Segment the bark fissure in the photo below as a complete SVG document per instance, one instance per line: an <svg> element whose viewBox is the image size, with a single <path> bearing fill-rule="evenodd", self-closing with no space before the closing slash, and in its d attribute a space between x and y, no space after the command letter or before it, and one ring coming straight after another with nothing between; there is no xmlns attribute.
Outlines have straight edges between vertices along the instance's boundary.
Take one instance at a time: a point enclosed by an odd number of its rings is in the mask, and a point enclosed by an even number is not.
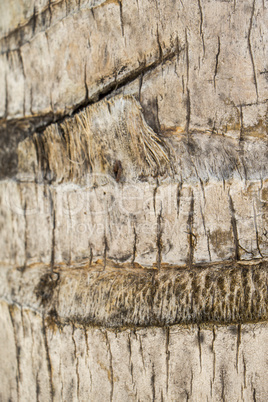
<svg viewBox="0 0 268 402"><path fill-rule="evenodd" d="M197 338L198 336L198 342L199 356L200 372L201 374L202 370L202 341L203 337L201 333L201 329L198 325Z"/></svg>
<svg viewBox="0 0 268 402"><path fill-rule="evenodd" d="M239 260L240 258L239 247L240 249L239 241L237 225L234 206L232 198L230 194L229 195L229 205L231 216L231 224L233 233L234 249L234 256L235 260Z"/></svg>
<svg viewBox="0 0 268 402"><path fill-rule="evenodd" d="M191 269L193 264L194 257L195 239L196 237L193 231L194 215L194 195L192 191L191 197L189 214L188 215L187 226L188 224L188 241L189 245L188 258L188 263L189 269Z"/></svg>
<svg viewBox="0 0 268 402"><path fill-rule="evenodd" d="M111 388L110 393L110 402L114 401L113 400L114 388L114 381L113 362L113 358L112 354L111 347L107 331L104 331L105 338L108 351L109 357L109 379Z"/></svg>
<svg viewBox="0 0 268 402"><path fill-rule="evenodd" d="M111 82L103 85L101 89L97 89L92 95L88 97L78 104L74 104L72 111L72 117L79 113L87 107L91 105L94 105L103 100L108 99L119 90L129 84L142 77L147 73L153 71L166 62L175 58L184 49L183 47L179 49L169 49L163 54L162 59L157 59L147 64L142 62L139 67L131 71L125 75L118 78L118 76ZM32 117L31 117L33 126L30 133L35 129L39 133L44 132L46 128L52 124L65 122L63 121L69 118L70 112L66 113L66 115L52 113L42 114L35 116L32 110L32 106L30 108ZM0 123L8 121L10 125L16 122L22 126L27 124L26 123L30 120L28 119L7 120L8 116L8 98L7 77L6 80L6 106L5 119L0 120ZM32 89L30 90L30 100L32 105ZM36 125L34 124L34 120L36 120Z"/></svg>
<svg viewBox="0 0 268 402"><path fill-rule="evenodd" d="M45 318L43 315L42 330L44 340L44 344L46 353L46 357L48 373L50 390L51 398L52 402L54 399L54 394L53 375L52 366L49 349L47 336L46 327Z"/></svg>
<svg viewBox="0 0 268 402"><path fill-rule="evenodd" d="M157 267L159 271L161 269L162 253L163 246L162 239L163 228L162 227L163 218L162 215L162 204L157 219L157 237L156 241L157 253Z"/></svg>
<svg viewBox="0 0 268 402"><path fill-rule="evenodd" d="M251 44L251 33L252 29L253 21L255 10L255 1L257 0L253 0L252 6L252 10L250 18L248 34L248 47L251 61L253 73L253 80L255 87L257 102L258 102L259 97L258 90L258 86L256 72L255 64L254 60L254 56Z"/></svg>
<svg viewBox="0 0 268 402"><path fill-rule="evenodd" d="M205 56L205 45L203 29L203 12L202 7L201 0L198 0L198 4L200 15L200 34L202 39L203 51L203 56Z"/></svg>
<svg viewBox="0 0 268 402"><path fill-rule="evenodd" d="M186 75L187 79L186 82L186 125L185 130L188 135L189 135L190 126L191 114L191 102L190 98L189 79L190 70L189 57L189 46L187 29L186 27L185 32L185 42L186 62Z"/></svg>
<svg viewBox="0 0 268 402"><path fill-rule="evenodd" d="M74 335L75 328L73 323L72 334L72 339L74 347L74 354L76 361L76 370L77 388L77 399L79 402L80 398L80 384L79 367L79 358L77 352L77 347Z"/></svg>
<svg viewBox="0 0 268 402"><path fill-rule="evenodd" d="M218 69L219 59L221 47L220 37L218 35L218 47L216 56L215 67L213 80L214 84L214 88L216 89L216 78L218 73Z"/></svg>
<svg viewBox="0 0 268 402"><path fill-rule="evenodd" d="M20 386L21 374L20 359L20 355L21 349L18 343L18 339L16 330L15 325L15 321L13 316L12 305L9 305L8 307L10 318L12 325L14 339L16 354L16 384L17 400L20 401Z"/></svg>
<svg viewBox="0 0 268 402"><path fill-rule="evenodd" d="M257 222L257 218L255 204L253 200L253 210L254 224L256 236L256 241L257 249L261 257L262 259L263 257L263 255L260 248L259 239L259 234Z"/></svg>
<svg viewBox="0 0 268 402"><path fill-rule="evenodd" d="M124 25L123 10L122 0L118 0L119 9L120 15L120 22L122 35L124 38Z"/></svg>
<svg viewBox="0 0 268 402"><path fill-rule="evenodd" d="M166 332L166 367L166 393L168 393L169 378L170 366L170 352L169 348L170 340L170 329L171 328L167 327L165 332Z"/></svg>
<svg viewBox="0 0 268 402"><path fill-rule="evenodd" d="M133 246L132 264L134 266L136 256L137 248L137 235L135 225L133 228L134 239Z"/></svg>
<svg viewBox="0 0 268 402"><path fill-rule="evenodd" d="M178 182L180 183L177 186L177 197L176 201L177 213L177 218L179 218L180 210L181 195L182 187L182 182Z"/></svg>
<svg viewBox="0 0 268 402"><path fill-rule="evenodd" d="M212 261L211 255L210 244L210 231L206 229L206 225L205 218L201 205L200 207L200 211L202 219L203 226L207 241L207 248L209 259L209 261Z"/></svg>
<svg viewBox="0 0 268 402"><path fill-rule="evenodd" d="M237 327L237 335L236 352L236 368L238 374L239 353L239 351L241 343L241 324L238 324Z"/></svg>

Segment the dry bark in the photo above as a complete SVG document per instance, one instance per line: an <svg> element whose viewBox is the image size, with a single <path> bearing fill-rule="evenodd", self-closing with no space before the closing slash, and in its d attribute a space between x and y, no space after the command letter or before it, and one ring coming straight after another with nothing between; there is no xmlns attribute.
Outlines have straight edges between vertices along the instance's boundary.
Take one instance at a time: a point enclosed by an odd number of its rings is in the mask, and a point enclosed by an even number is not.
<svg viewBox="0 0 268 402"><path fill-rule="evenodd" d="M267 368L268 187L267 86L267 5L264 1L156 0L13 0L0 3L0 309L0 399L4 401L152 401L266 401L268 396Z"/></svg>

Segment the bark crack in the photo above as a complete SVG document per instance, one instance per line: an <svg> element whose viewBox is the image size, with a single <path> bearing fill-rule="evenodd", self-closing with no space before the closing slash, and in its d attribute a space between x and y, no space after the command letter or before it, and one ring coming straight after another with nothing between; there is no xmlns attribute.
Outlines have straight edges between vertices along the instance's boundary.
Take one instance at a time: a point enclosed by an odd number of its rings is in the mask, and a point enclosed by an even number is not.
<svg viewBox="0 0 268 402"><path fill-rule="evenodd" d="M110 402L114 401L113 400L114 386L114 381L113 364L113 359L110 342L109 340L107 331L104 332L105 336L106 343L108 350L110 365L110 373L109 378L111 386L110 395Z"/></svg>
<svg viewBox="0 0 268 402"><path fill-rule="evenodd" d="M236 354L236 368L238 374L238 370L239 354L239 350L241 343L241 324L238 324L237 327L237 337Z"/></svg>
<svg viewBox="0 0 268 402"><path fill-rule="evenodd" d="M231 217L231 224L233 233L234 243L234 256L235 260L239 260L240 259L239 250L239 242L237 226L237 221L235 215L235 211L233 201L231 196L229 192L229 206Z"/></svg>
<svg viewBox="0 0 268 402"><path fill-rule="evenodd" d="M212 332L213 336L212 341L212 345L213 361L213 384L215 380L216 366L216 354L214 346L215 344L216 334L215 327L213 324L213 328Z"/></svg>
<svg viewBox="0 0 268 402"><path fill-rule="evenodd" d="M243 107L241 104L239 108L240 112L239 114L240 118L240 141L242 141L243 137L244 128L243 117Z"/></svg>
<svg viewBox="0 0 268 402"><path fill-rule="evenodd" d="M118 0L119 9L120 13L120 19L121 29L122 37L124 37L124 25L123 10L122 0Z"/></svg>
<svg viewBox="0 0 268 402"><path fill-rule="evenodd" d="M263 255L260 249L259 239L259 235L257 222L257 218L255 204L253 200L253 210L254 224L256 237L256 241L257 249L261 257L262 259L263 257Z"/></svg>
<svg viewBox="0 0 268 402"><path fill-rule="evenodd" d="M18 340L16 331L15 326L15 321L13 315L13 306L9 304L8 303L8 308L11 321L13 330L14 341L15 345L16 353L16 360L17 364L16 371L16 378L17 396L17 400L20 401L20 382L21 376L20 357L20 353L21 349L19 345L18 344Z"/></svg>
<svg viewBox="0 0 268 402"><path fill-rule="evenodd" d="M163 229L162 224L163 220L162 213L162 203L161 206L160 211L157 218L157 238L156 242L157 248L157 267L159 271L161 269L162 253L163 246L162 239Z"/></svg>
<svg viewBox="0 0 268 402"><path fill-rule="evenodd" d="M200 371L201 373L202 371L202 344L201 346L202 341L202 337L201 330L200 326L198 326L198 332L197 330L198 339L199 355Z"/></svg>
<svg viewBox="0 0 268 402"><path fill-rule="evenodd" d="M166 393L168 393L169 378L170 362L170 352L169 348L170 340L170 329L168 326L166 329L166 348Z"/></svg>
<svg viewBox="0 0 268 402"><path fill-rule="evenodd" d="M190 70L189 61L189 45L187 31L187 27L185 30L185 40L186 46L185 44L186 58L186 68L187 72L186 91L186 126L185 130L187 134L188 136L189 134L190 125L191 113L191 103L190 99L189 80L189 68Z"/></svg>
<svg viewBox="0 0 268 402"><path fill-rule="evenodd" d="M180 208L181 196L182 186L182 182L181 180L177 186L176 204L177 210L177 218L179 218Z"/></svg>
<svg viewBox="0 0 268 402"><path fill-rule="evenodd" d="M216 57L215 66L213 82L214 82L214 89L216 89L216 79L218 72L218 68L220 52L221 46L220 38L218 35L218 47Z"/></svg>
<svg viewBox="0 0 268 402"><path fill-rule="evenodd" d="M79 361L77 353L77 347L76 342L74 336L74 334L75 328L73 323L72 328L72 339L74 347L74 354L76 361L76 368L77 386L77 399L79 402L80 398L80 385L79 368Z"/></svg>
<svg viewBox="0 0 268 402"><path fill-rule="evenodd" d="M136 255L137 249L137 235L135 225L133 228L134 239L133 246L133 254L132 259L131 263L132 261L132 266L134 267Z"/></svg>
<svg viewBox="0 0 268 402"><path fill-rule="evenodd" d="M8 116L8 99L9 95L8 88L7 71L5 74L5 116L6 120Z"/></svg>
<svg viewBox="0 0 268 402"><path fill-rule="evenodd" d="M200 211L202 219L203 226L206 238L207 238L207 247L209 259L209 261L212 261L210 247L210 231L206 229L205 217L203 213L202 207L200 205Z"/></svg>
<svg viewBox="0 0 268 402"><path fill-rule="evenodd" d="M133 369L132 354L131 339L131 335L132 334L128 333L128 343L129 357L129 361L130 369L131 379L134 391L135 391L135 383L133 375Z"/></svg>
<svg viewBox="0 0 268 402"><path fill-rule="evenodd" d="M162 56L162 60L158 58L148 64L145 62L141 63L136 69L130 71L125 75L119 78L115 76L112 82L103 85L101 89L97 89L96 92L89 96L81 102L73 107L72 112L72 116L76 115L86 108L112 96L119 90L128 84L130 84L137 79L142 80L142 77L147 73L154 70L162 64L177 57L178 53L184 50L184 48L176 49L170 49ZM39 116L34 116L33 109L33 91L31 87L30 92L30 112L33 118L36 118L36 124L33 120L30 124L33 124L32 130L35 130L39 133L43 133L46 129L49 126L53 123L62 123L70 117L70 113L64 115L60 114L55 114L50 112ZM8 120L8 93L7 72L5 78L6 94L5 115L5 119ZM28 121L29 119L17 119L9 120L9 124L16 121ZM45 123L43 119L47 119Z"/></svg>
<svg viewBox="0 0 268 402"><path fill-rule="evenodd" d="M51 191L50 192L51 211L52 223L52 228L51 247L51 268L52 274L54 269L55 263L55 256L56 238L56 225L57 227L56 218L56 209L54 203L53 197Z"/></svg>
<svg viewBox="0 0 268 402"><path fill-rule="evenodd" d="M198 4L200 15L200 35L202 39L203 51L203 56L205 56L205 44L204 40L203 25L203 13L201 1L202 0L198 0Z"/></svg>
<svg viewBox="0 0 268 402"><path fill-rule="evenodd" d="M188 260L189 269L191 268L193 264L194 252L195 241L196 237L193 232L194 212L194 195L192 191L191 197L189 214L188 215L187 226L188 224L188 241L189 245Z"/></svg>
<svg viewBox="0 0 268 402"><path fill-rule="evenodd" d="M251 44L251 34L253 22L253 19L255 11L255 1L257 0L253 0L252 6L252 10L251 14L250 19L248 34L248 47L251 61L252 65L253 75L253 80L255 88L257 100L257 104L258 102L258 97L259 99L258 91L258 87L256 73L254 58L254 57Z"/></svg>
<svg viewBox="0 0 268 402"><path fill-rule="evenodd" d="M50 389L51 399L53 402L54 398L54 393L53 376L51 360L49 350L47 335L46 331L45 320L44 316L43 315L42 324L42 329L44 340L44 344L46 353L46 357L48 372Z"/></svg>
<svg viewBox="0 0 268 402"><path fill-rule="evenodd" d="M155 402L156 397L155 382L155 373L154 362L152 365L151 385L152 389L152 402Z"/></svg>

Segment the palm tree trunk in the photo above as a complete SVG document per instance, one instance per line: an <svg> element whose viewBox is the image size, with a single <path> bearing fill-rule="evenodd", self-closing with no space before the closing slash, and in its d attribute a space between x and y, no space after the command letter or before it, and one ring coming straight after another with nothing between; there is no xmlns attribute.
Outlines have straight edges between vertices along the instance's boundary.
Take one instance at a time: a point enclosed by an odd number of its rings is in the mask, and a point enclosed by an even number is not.
<svg viewBox="0 0 268 402"><path fill-rule="evenodd" d="M268 396L267 373L268 301L267 290L268 268L267 58L267 5L264 1L152 0L13 0L0 3L0 322L0 401L266 401Z"/></svg>

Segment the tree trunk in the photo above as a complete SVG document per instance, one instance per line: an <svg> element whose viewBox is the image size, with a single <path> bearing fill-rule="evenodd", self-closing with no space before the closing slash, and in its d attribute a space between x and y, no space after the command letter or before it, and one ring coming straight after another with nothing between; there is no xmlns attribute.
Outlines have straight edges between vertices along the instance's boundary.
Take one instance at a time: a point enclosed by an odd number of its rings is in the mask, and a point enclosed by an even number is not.
<svg viewBox="0 0 268 402"><path fill-rule="evenodd" d="M268 397L267 371L268 367L268 163L267 4L262 0L217 1L201 0L7 0L0 3L0 265L0 400L6 401L266 401Z"/></svg>

